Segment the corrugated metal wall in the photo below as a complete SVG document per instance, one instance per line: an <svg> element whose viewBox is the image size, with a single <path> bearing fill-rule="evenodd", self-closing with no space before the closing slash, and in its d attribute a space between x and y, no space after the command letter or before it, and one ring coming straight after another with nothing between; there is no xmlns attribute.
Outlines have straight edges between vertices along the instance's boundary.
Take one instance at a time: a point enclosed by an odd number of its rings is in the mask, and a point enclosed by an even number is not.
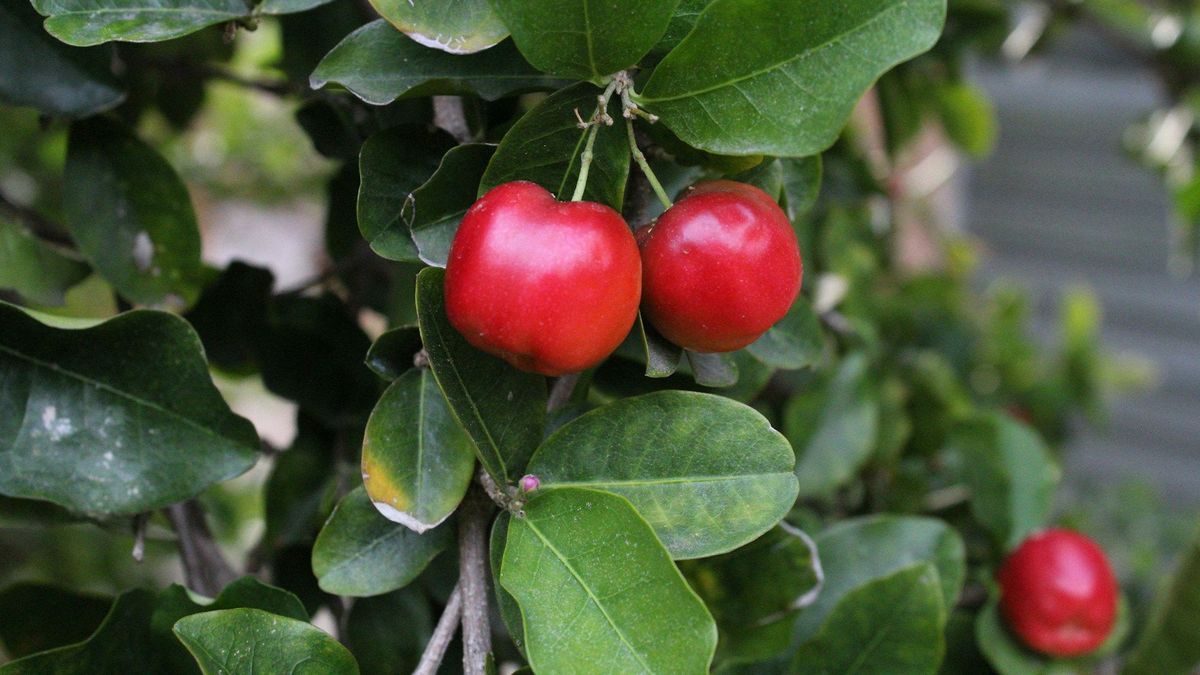
<svg viewBox="0 0 1200 675"><path fill-rule="evenodd" d="M1174 507L1187 508L1200 504L1200 279L1172 279L1167 270L1169 238L1166 199L1160 181L1122 154L1119 140L1128 124L1155 106L1157 93L1153 79L1133 63L1097 48L1098 40L1084 34L1039 62L1013 67L981 66L976 80L988 90L997 108L1002 137L994 155L969 174L968 229L986 242L991 252L983 271L985 278L1013 277L1031 290L1038 308L1037 331L1049 339L1055 338L1057 299L1063 287L1080 282L1090 285L1104 305L1106 342L1110 349L1139 352L1158 365L1162 383L1149 393L1116 401L1107 431L1084 433L1069 451L1067 479L1078 484L1136 476L1158 487Z"/></svg>

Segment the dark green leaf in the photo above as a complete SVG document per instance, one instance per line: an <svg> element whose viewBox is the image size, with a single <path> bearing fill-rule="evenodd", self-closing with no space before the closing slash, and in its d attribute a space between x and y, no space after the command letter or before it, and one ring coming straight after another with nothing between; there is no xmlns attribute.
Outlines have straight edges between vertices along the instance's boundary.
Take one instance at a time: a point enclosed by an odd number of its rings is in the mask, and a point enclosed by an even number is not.
<svg viewBox="0 0 1200 675"><path fill-rule="evenodd" d="M27 2L5 2L0 7L0 62L5 65L0 71L0 101L10 105L35 107L44 114L74 117L84 117L114 107L124 99L125 94L111 72L112 52L107 48L87 49L70 48L43 31L40 18Z"/></svg>
<svg viewBox="0 0 1200 675"><path fill-rule="evenodd" d="M389 381L396 379L413 367L414 358L421 347L419 329L415 326L401 326L387 331L378 337L368 351L365 361L366 365L379 376Z"/></svg>
<svg viewBox="0 0 1200 675"><path fill-rule="evenodd" d="M383 594L403 587L410 583L451 540L450 529L445 527L421 534L388 520L378 512L363 488L359 487L348 493L336 507L317 539L312 556L312 566L323 590L330 593L360 597Z"/></svg>
<svg viewBox="0 0 1200 675"><path fill-rule="evenodd" d="M663 35L674 13L678 0L506 0L490 0L494 9L511 32L518 47L534 66L547 73L602 84L607 76L637 63Z"/></svg>
<svg viewBox="0 0 1200 675"><path fill-rule="evenodd" d="M645 377L660 378L668 377L676 372L683 354L681 348L671 343L659 334L655 328L646 322L639 311L635 332L641 339L646 364Z"/></svg>
<svg viewBox="0 0 1200 675"><path fill-rule="evenodd" d="M507 512L501 512L493 523L489 543L489 559L498 612L515 646L524 654L525 647L523 621L520 608L516 600L504 587L500 582L500 577L511 515Z"/></svg>
<svg viewBox="0 0 1200 675"><path fill-rule="evenodd" d="M212 25L242 18L249 14L249 6L242 0L172 0L165 2L158 0L33 0L33 7L46 18L45 28L51 35L71 45L87 46L115 40L131 42L153 42L180 37Z"/></svg>
<svg viewBox="0 0 1200 675"><path fill-rule="evenodd" d="M437 169L444 154L454 146L454 139L444 132L431 133L414 125L401 125L373 135L363 145L359 155L360 183L357 210L360 231L376 253L388 259L419 262L418 250L402 214L410 194L428 180Z"/></svg>
<svg viewBox="0 0 1200 675"><path fill-rule="evenodd" d="M200 256L200 235L187 190L168 162L122 126L100 117L73 124L70 135L64 178L64 208L66 224L81 252L119 293L134 303L181 308L191 304L198 296L204 279Z"/></svg>
<svg viewBox="0 0 1200 675"><path fill-rule="evenodd" d="M777 202L781 199L783 188L784 173L781 159L775 158L767 158L749 169L729 176L730 180L749 184L759 188L768 194L771 198Z"/></svg>
<svg viewBox="0 0 1200 675"><path fill-rule="evenodd" d="M738 366L730 354L720 353L701 353L688 350L684 350L684 354L697 384L708 387L721 388L730 387L738 383L739 376Z"/></svg>
<svg viewBox="0 0 1200 675"><path fill-rule="evenodd" d="M472 441L457 422L430 370L422 368L410 370L391 384L376 406L367 424L363 443L361 467L366 491L376 508L387 518L419 533L437 526L454 511L465 494L474 474L475 456Z"/></svg>
<svg viewBox="0 0 1200 675"><path fill-rule="evenodd" d="M477 199L478 187L491 158L496 150L496 146L487 144L465 144L453 148L445 154L436 172L422 185L411 193L405 205L405 216L421 260L430 265L444 267L448 258L451 245L462 217Z"/></svg>
<svg viewBox="0 0 1200 675"><path fill-rule="evenodd" d="M680 0L664 34L652 51L652 54L661 56L667 53L680 43L693 28L700 15L707 6L715 0Z"/></svg>
<svg viewBox="0 0 1200 675"><path fill-rule="evenodd" d="M184 315L200 337L210 364L235 372L246 372L254 370L257 362L256 345L266 319L268 299L272 291L275 279L270 271L235 261L228 266L217 280L208 285L193 307Z"/></svg>
<svg viewBox="0 0 1200 675"><path fill-rule="evenodd" d="M824 342L820 320L807 299L799 296L788 313L760 338L746 348L749 353L768 366L781 369L796 369L814 366L819 363L824 353Z"/></svg>
<svg viewBox="0 0 1200 675"><path fill-rule="evenodd" d="M666 391L617 401L579 417L552 434L530 460L528 471L540 477L543 490L562 486L591 488L613 492L631 500L675 559L701 557L729 551L752 540L779 522L792 506L795 498L794 457L783 437L771 428L769 422L753 409L723 397L692 392Z"/></svg>
<svg viewBox="0 0 1200 675"><path fill-rule="evenodd" d="M174 632L193 655L204 673L214 675L229 673L309 673L325 675L358 675L358 665L348 650L327 634L308 623L280 616L256 609L231 609L206 612L181 619L175 626Z"/></svg>
<svg viewBox="0 0 1200 675"><path fill-rule="evenodd" d="M257 7L259 13L275 15L303 12L321 6L334 0L262 0Z"/></svg>
<svg viewBox="0 0 1200 675"><path fill-rule="evenodd" d="M64 330L46 327L17 308L0 303L0 448L0 494L53 501L78 512L94 514L129 514L153 510L192 496L212 484L235 476L252 467L257 457L258 440L251 423L231 412L209 379L200 342L184 320L166 313L145 310L130 312L85 330Z"/></svg>
<svg viewBox="0 0 1200 675"><path fill-rule="evenodd" d="M0 591L0 639L7 654L15 659L34 653L83 641L93 633L108 613L113 599L95 595L83 594L55 586L33 583L20 583Z"/></svg>
<svg viewBox="0 0 1200 675"><path fill-rule="evenodd" d="M731 155L807 156L825 149L836 139L859 97L885 70L930 48L939 36L947 8L943 0L716 0L700 15L692 32L659 63L637 101L653 112L686 143L706 151Z"/></svg>
<svg viewBox="0 0 1200 675"><path fill-rule="evenodd" d="M544 378L517 370L496 357L488 355L470 346L446 318L443 291L444 270L428 267L418 275L417 304L421 334L434 374L456 417L473 440L480 460L487 471L502 484L518 477L543 434L547 393Z"/></svg>
<svg viewBox="0 0 1200 675"><path fill-rule="evenodd" d="M488 100L494 100L518 92L553 88L559 83L532 68L510 42L504 42L480 54L459 56L421 46L381 19L359 28L344 39L320 62L309 81L314 90L332 84L340 85L368 103L383 106L404 96L427 96L437 94L476 94Z"/></svg>
<svg viewBox="0 0 1200 675"><path fill-rule="evenodd" d="M413 587L375 597L355 599L348 616L345 640L366 675L408 675L414 671L432 631L432 622L428 602L422 594Z"/></svg>
<svg viewBox="0 0 1200 675"><path fill-rule="evenodd" d="M858 354L847 357L827 379L792 397L784 410L784 431L797 454L796 473L800 482L800 494L805 496L826 495L846 482L869 460L875 442L878 419L878 410L868 362L865 356Z"/></svg>
<svg viewBox="0 0 1200 675"><path fill-rule="evenodd" d="M469 54L492 47L508 36L508 30L494 13L487 0L440 0L436 2L411 2L407 0L371 0L372 5L384 19L421 45L453 54Z"/></svg>
<svg viewBox="0 0 1200 675"><path fill-rule="evenodd" d="M263 542L273 550L291 545L311 543L331 509L337 473L334 462L333 447L336 441L333 433L328 431L302 413L298 420L298 433L290 448L278 455L264 489L264 498L266 529Z"/></svg>
<svg viewBox="0 0 1200 675"><path fill-rule="evenodd" d="M601 664L610 672L706 672L717 642L716 626L702 602L688 586L650 528L627 501L620 496L585 489L559 489L536 494L525 507L526 517L511 520L499 581L520 603L530 666L537 672L569 672L584 664Z"/></svg>
<svg viewBox="0 0 1200 675"><path fill-rule="evenodd" d="M1185 552L1169 584L1163 587L1156 601L1148 622L1123 671L1124 675L1182 675L1193 671L1200 662L1200 528L1198 528L1189 547Z"/></svg>
<svg viewBox="0 0 1200 675"><path fill-rule="evenodd" d="M783 187L784 205L789 218L795 220L806 213L815 203L820 191L823 173L823 163L819 154L799 159L785 158L779 160L783 169Z"/></svg>
<svg viewBox="0 0 1200 675"><path fill-rule="evenodd" d="M0 288L11 289L30 302L42 305L63 305L66 291L89 275L91 269L74 253L41 240L24 228L0 215ZM5 10L0 7L0 21Z"/></svg>
<svg viewBox="0 0 1200 675"><path fill-rule="evenodd" d="M833 610L817 635L801 647L792 664L792 672L861 674L880 673L922 675L935 672L942 659L945 649L943 632L947 611L943 602L937 568L928 563L922 563L868 583L845 595Z"/></svg>
<svg viewBox="0 0 1200 675"><path fill-rule="evenodd" d="M964 544L959 535L942 521L930 518L883 516L873 516L844 521L824 531L815 538L825 575L825 583L815 602L799 613L794 633L797 643L802 643L814 636L843 597L865 584L922 562L929 562L936 566L941 585L940 594L946 609L956 604L966 572Z"/></svg>
<svg viewBox="0 0 1200 675"><path fill-rule="evenodd" d="M1006 549L1013 549L1033 531L1046 525L1053 503L1054 494L1061 472L1042 440L1034 430L1001 413L993 413L962 424L953 432L949 444L961 454L964 478L971 491L971 510L976 519L990 531L997 541Z"/></svg>

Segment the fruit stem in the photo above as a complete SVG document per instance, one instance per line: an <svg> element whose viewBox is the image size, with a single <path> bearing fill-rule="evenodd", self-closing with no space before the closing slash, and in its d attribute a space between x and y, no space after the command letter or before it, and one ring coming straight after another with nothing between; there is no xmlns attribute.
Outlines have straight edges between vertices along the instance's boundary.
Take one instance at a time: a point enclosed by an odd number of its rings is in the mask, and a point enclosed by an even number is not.
<svg viewBox="0 0 1200 675"><path fill-rule="evenodd" d="M591 164L593 159L593 149L600 124L608 126L613 123L613 119L607 112L609 101L624 80L617 76L607 85L602 94L597 97L598 103L596 110L588 121L580 121L579 126L587 130L587 137L584 150L580 158L580 172L573 193L571 201L581 201L585 191ZM576 110L576 117L579 118L579 114Z"/></svg>
<svg viewBox="0 0 1200 675"><path fill-rule="evenodd" d="M633 158L647 179L653 190L665 209L671 208L673 203L650 167L644 155L638 146L631 118L626 118L626 124L630 148Z"/></svg>

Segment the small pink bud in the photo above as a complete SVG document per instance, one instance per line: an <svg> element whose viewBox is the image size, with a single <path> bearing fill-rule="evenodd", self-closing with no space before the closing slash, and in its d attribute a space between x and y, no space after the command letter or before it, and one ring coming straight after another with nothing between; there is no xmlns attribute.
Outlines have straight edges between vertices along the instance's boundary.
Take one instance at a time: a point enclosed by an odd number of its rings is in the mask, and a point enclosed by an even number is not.
<svg viewBox="0 0 1200 675"><path fill-rule="evenodd" d="M530 474L522 477L519 483L521 490L525 492L531 492L537 490L540 485L540 479L535 475Z"/></svg>

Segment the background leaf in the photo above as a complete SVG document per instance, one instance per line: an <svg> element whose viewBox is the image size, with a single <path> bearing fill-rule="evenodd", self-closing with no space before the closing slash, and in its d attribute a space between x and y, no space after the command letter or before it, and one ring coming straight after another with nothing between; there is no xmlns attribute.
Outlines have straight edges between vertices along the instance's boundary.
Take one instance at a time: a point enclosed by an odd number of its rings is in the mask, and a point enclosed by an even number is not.
<svg viewBox="0 0 1200 675"><path fill-rule="evenodd" d="M33 7L46 18L45 28L51 35L71 45L87 46L115 40L131 42L151 42L177 38L215 24L236 20L248 15L250 9L242 0L83 0L33 0Z"/></svg>
<svg viewBox="0 0 1200 675"><path fill-rule="evenodd" d="M14 659L38 652L87 640L104 619L113 603L111 598L78 592L52 585L36 583L19 583L0 591L0 639L7 654Z"/></svg>
<svg viewBox="0 0 1200 675"><path fill-rule="evenodd" d="M415 325L393 328L383 333L372 344L365 359L365 363L374 373L387 380L394 380L412 368L415 356L421 347L419 329Z"/></svg>
<svg viewBox="0 0 1200 675"><path fill-rule="evenodd" d="M1181 557L1176 571L1160 591L1145 630L1139 639L1122 672L1126 675L1160 674L1164 675L1183 674L1193 671L1200 662L1200 528L1196 529L1190 546Z"/></svg>
<svg viewBox="0 0 1200 675"><path fill-rule="evenodd" d="M770 427L769 422L753 409L723 397L692 392L667 391L616 401L571 421L548 438L530 460L528 471L540 477L543 488L586 487L615 493L627 498L647 521L674 558L703 557L735 549L770 529L790 510L795 498L794 458L784 438Z"/></svg>
<svg viewBox="0 0 1200 675"><path fill-rule="evenodd" d="M508 36L508 30L495 14L487 0L440 0L436 2L411 2L407 0L372 0L371 4L383 18L421 45L453 54L468 54L488 49Z"/></svg>
<svg viewBox="0 0 1200 675"><path fill-rule="evenodd" d="M368 675L404 675L414 671L432 632L433 624L428 601L417 588L408 588L376 597L355 599L346 622L346 644L358 661L363 672Z"/></svg>
<svg viewBox="0 0 1200 675"><path fill-rule="evenodd" d="M358 675L358 665L348 650L327 634L310 624L259 610L243 608L205 612L181 619L175 626L174 631L206 673L307 672L334 675Z"/></svg>
<svg viewBox="0 0 1200 675"><path fill-rule="evenodd" d="M203 282L199 231L187 189L171 167L162 157L122 126L100 117L73 124L70 135L64 178L64 208L66 224L80 251L121 295L135 303L181 308L195 302Z"/></svg>
<svg viewBox="0 0 1200 675"><path fill-rule="evenodd" d="M799 369L816 365L824 355L824 340L820 320L807 299L799 296L788 313L761 337L746 347L747 351L757 359L767 365L779 369Z"/></svg>
<svg viewBox="0 0 1200 675"><path fill-rule="evenodd" d="M409 195L405 210L407 222L421 261L430 265L445 267L453 240L463 216L477 199L478 186L497 146L488 144L464 144L453 148L445 154L437 170L428 180Z"/></svg>
<svg viewBox="0 0 1200 675"><path fill-rule="evenodd" d="M623 497L591 490L563 489L536 493L526 507L526 517L511 519L500 577L501 584L515 597L522 611L527 652L532 669L541 672L568 672L581 664L601 664L615 672L705 672L717 642L716 626L700 599L690 589L648 525Z"/></svg>
<svg viewBox="0 0 1200 675"><path fill-rule="evenodd" d="M490 162L479 186L480 197L494 186L516 180L528 180L543 186L560 200L569 199L579 173L579 158L583 151L586 131L579 128L575 110L586 120L596 108L600 90L588 84L580 83L555 92L520 118L505 135ZM619 211L623 203L630 159L626 134L621 125L600 126L593 150L594 155L583 199L605 204ZM619 103L610 101L608 113L620 120Z"/></svg>
<svg viewBox="0 0 1200 675"><path fill-rule="evenodd" d="M66 291L89 275L92 270L75 253L42 240L26 229L0 215L0 288L11 289L28 301L43 305L63 305Z"/></svg>
<svg viewBox="0 0 1200 675"><path fill-rule="evenodd" d="M637 101L655 114L686 143L701 150L730 155L807 156L832 145L861 94L887 69L930 48L939 37L946 11L945 0L716 0L700 15L692 32L658 64Z"/></svg>
<svg viewBox="0 0 1200 675"><path fill-rule="evenodd" d="M664 33L679 0L602 0L490 0L494 9L511 32L518 47L535 67L550 74L601 83L605 77L637 63L655 44Z"/></svg>
<svg viewBox="0 0 1200 675"><path fill-rule="evenodd" d="M210 381L199 340L183 319L156 311L130 311L87 330L63 330L46 327L11 305L0 304L0 448L0 494L52 501L75 511L93 514L130 514L153 510L192 496L208 486L247 471L257 460L258 439L250 423L232 413Z"/></svg>
<svg viewBox="0 0 1200 675"><path fill-rule="evenodd" d="M361 463L365 490L377 509L387 518L420 533L438 525L452 513L464 496L474 474L475 458L473 443L454 417L429 369L412 369L391 384L376 406L366 426Z"/></svg>
<svg viewBox="0 0 1200 675"><path fill-rule="evenodd" d="M321 589L334 594L361 597L378 595L401 588L412 582L451 541L451 529L444 527L420 534L387 519L378 512L363 488L359 486L343 497L318 535L312 554L312 568L318 579Z"/></svg>

